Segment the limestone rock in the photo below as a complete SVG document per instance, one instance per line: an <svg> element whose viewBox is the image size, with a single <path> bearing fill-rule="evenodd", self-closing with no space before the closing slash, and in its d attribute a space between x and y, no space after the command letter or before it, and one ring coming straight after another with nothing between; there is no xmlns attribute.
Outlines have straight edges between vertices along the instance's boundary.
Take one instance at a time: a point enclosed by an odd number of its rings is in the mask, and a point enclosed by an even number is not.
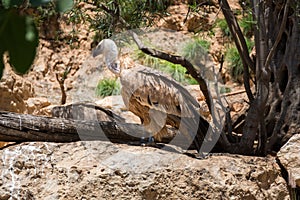
<svg viewBox="0 0 300 200"><path fill-rule="evenodd" d="M126 110L126 107L123 101L122 96L118 95L114 95L112 96L108 96L100 100L96 101L96 104L103 107L110 109L114 108L117 109L122 110Z"/></svg>
<svg viewBox="0 0 300 200"><path fill-rule="evenodd" d="M26 112L27 110L26 102L25 101L29 98L34 96L34 90L32 84L28 81L17 75L12 72L12 70L6 68L6 69L2 78L0 82L0 110L22 113Z"/></svg>
<svg viewBox="0 0 300 200"><path fill-rule="evenodd" d="M29 98L26 102L29 115L30 114L39 115L44 114L43 109L44 108L50 105L51 104L48 100L47 98L43 97L36 97L32 98Z"/></svg>
<svg viewBox="0 0 300 200"><path fill-rule="evenodd" d="M0 110L11 111L9 112L25 113L38 115L42 115L45 113L41 110L51 104L46 97L35 97L35 91L32 82L21 76L17 75L7 66L3 77L0 82Z"/></svg>
<svg viewBox="0 0 300 200"><path fill-rule="evenodd" d="M113 144L109 142L94 141L63 144L57 143L26 143L8 147L0 152L0 199L79 199L184 199L289 199L286 184L273 157L264 158L256 157L215 155L202 160L198 160L175 152L172 146L165 146L164 150L149 147L131 146L123 144Z"/></svg>
<svg viewBox="0 0 300 200"><path fill-rule="evenodd" d="M119 115L126 120L125 121L125 122L130 123L140 123L140 121L139 117L133 114L132 112L128 111L123 101L122 96L118 95L113 95L115 96L109 96L97 101L96 104L103 107L108 109L112 109L115 113Z"/></svg>
<svg viewBox="0 0 300 200"><path fill-rule="evenodd" d="M202 16L204 15L194 15L196 14L192 15L189 19L188 17L186 24L187 22L187 28L189 32L196 32L200 30L200 29L204 29L205 25L208 26L210 25L208 25L209 23L209 19L204 17Z"/></svg>
<svg viewBox="0 0 300 200"><path fill-rule="evenodd" d="M286 170L288 173L289 179L289 183L292 188L296 188L296 187L300 188L300 134L295 134L295 135L291 137L289 141L282 147L281 148L277 155L278 158L280 162Z"/></svg>

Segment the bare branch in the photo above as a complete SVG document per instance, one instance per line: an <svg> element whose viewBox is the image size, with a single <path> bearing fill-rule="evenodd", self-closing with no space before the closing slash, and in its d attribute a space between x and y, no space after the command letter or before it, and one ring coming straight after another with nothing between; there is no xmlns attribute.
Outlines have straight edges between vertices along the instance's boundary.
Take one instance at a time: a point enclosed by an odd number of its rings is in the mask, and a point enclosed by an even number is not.
<svg viewBox="0 0 300 200"><path fill-rule="evenodd" d="M211 113L211 97L209 93L207 85L205 81L201 75L188 60L181 56L167 54L167 53L160 51L144 46L144 45L140 39L138 38L137 34L132 31L130 31L135 42L140 50L149 55L158 58L168 61L174 64L179 64L186 68L188 73L199 83L201 91L202 91L206 99L206 102Z"/></svg>
<svg viewBox="0 0 300 200"><path fill-rule="evenodd" d="M244 37L242 32L234 15L227 1L228 0L221 0L221 2L220 4L225 18L227 22L231 32L234 40L235 40L236 46L238 46L239 49L240 47L241 55L242 59L245 60L246 64L254 71L255 71L254 63L251 59L249 55L248 48Z"/></svg>
<svg viewBox="0 0 300 200"><path fill-rule="evenodd" d="M254 99L253 95L250 88L250 78L249 67L254 71L255 71L254 62L250 59L248 48L244 37L235 17L227 1L228 0L220 0L221 9L222 9L225 18L235 43L238 50L239 54L241 57L244 69L244 78L243 76L245 89L250 102L252 102Z"/></svg>
<svg viewBox="0 0 300 200"><path fill-rule="evenodd" d="M56 73L56 78L60 86L61 92L62 92L61 103L62 105L66 103L67 96L66 93L64 83L66 79L68 74L70 73L71 67L68 67L64 72L61 78L60 78L58 73Z"/></svg>
<svg viewBox="0 0 300 200"><path fill-rule="evenodd" d="M265 62L264 66L265 70L270 64L272 57L273 57L277 47L282 37L282 35L285 29L286 24L288 15L288 9L290 4L290 0L287 0L286 5L285 3L284 14L283 19L280 27L279 32L275 41L274 44L270 50L270 51Z"/></svg>

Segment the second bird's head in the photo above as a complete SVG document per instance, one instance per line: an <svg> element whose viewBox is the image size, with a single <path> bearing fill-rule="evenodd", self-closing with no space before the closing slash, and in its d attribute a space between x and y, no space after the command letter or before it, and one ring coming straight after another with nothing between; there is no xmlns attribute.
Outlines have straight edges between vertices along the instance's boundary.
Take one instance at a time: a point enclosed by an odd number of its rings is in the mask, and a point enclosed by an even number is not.
<svg viewBox="0 0 300 200"><path fill-rule="evenodd" d="M109 70L118 76L120 75L121 71L120 65L120 61L118 59L118 48L114 41L110 39L103 39L103 40L99 42L99 43L96 47L92 52L93 57L95 57L101 54L104 56L106 66L110 69Z"/></svg>

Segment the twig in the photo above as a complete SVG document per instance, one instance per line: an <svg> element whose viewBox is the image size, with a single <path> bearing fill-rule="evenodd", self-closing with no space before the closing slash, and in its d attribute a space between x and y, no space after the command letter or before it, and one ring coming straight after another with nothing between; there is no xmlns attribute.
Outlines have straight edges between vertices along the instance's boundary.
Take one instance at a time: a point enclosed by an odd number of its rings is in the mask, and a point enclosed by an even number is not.
<svg viewBox="0 0 300 200"><path fill-rule="evenodd" d="M224 62L224 54L222 54L221 57L220 62L219 60L220 64L219 73L221 73L223 68Z"/></svg>
<svg viewBox="0 0 300 200"><path fill-rule="evenodd" d="M240 90L236 91L228 93L222 94L221 97L231 96L239 94L244 93L247 91L245 90Z"/></svg>
<svg viewBox="0 0 300 200"><path fill-rule="evenodd" d="M61 103L62 105L66 103L66 99L67 97L65 89L64 83L67 77L67 76L71 69L71 67L68 67L64 72L61 78L59 78L59 74L57 72L56 74L56 78L60 86L61 92L62 92Z"/></svg>

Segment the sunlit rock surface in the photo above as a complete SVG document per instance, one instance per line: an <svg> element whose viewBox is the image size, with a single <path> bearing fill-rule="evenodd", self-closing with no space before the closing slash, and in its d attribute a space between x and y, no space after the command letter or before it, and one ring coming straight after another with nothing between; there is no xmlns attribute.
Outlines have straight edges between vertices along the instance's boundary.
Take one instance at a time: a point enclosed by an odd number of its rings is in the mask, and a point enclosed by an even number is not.
<svg viewBox="0 0 300 200"><path fill-rule="evenodd" d="M300 188L300 134L296 134L281 148L277 155L280 162L288 173L288 175L289 183L292 188L296 188L296 187Z"/></svg>
<svg viewBox="0 0 300 200"><path fill-rule="evenodd" d="M273 157L265 158L256 157L215 155L202 160L199 160L171 151L172 147L161 149L137 146L130 146L123 144L113 144L109 142L93 141L95 142L79 142L62 144L54 143L25 143L8 147L0 151L0 172L1 176L0 183L0 199L105 199L204 199L289 199L285 180L281 176L280 170Z"/></svg>
<svg viewBox="0 0 300 200"><path fill-rule="evenodd" d="M21 113L27 113L28 111L26 100L34 96L34 89L31 83L30 82L15 74L10 68L6 67L3 77L0 81L0 110L2 110Z"/></svg>

